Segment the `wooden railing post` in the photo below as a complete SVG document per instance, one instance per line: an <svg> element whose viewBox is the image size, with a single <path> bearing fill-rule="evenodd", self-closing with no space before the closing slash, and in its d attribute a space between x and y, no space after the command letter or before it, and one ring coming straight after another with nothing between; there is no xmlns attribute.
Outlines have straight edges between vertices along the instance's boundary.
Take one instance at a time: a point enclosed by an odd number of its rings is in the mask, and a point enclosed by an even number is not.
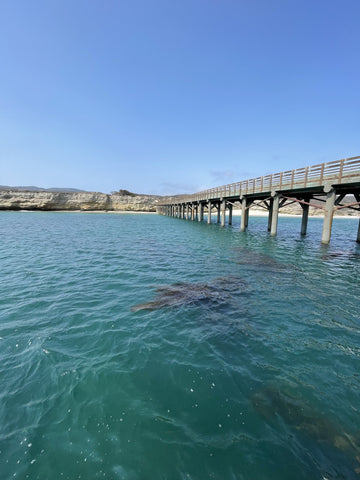
<svg viewBox="0 0 360 480"><path fill-rule="evenodd" d="M343 170L345 159L342 159L341 162L339 172L338 178L338 182L339 184L342 183L342 176Z"/></svg>
<svg viewBox="0 0 360 480"><path fill-rule="evenodd" d="M306 167L305 171L304 184L304 188L306 188L307 184L308 173L309 167Z"/></svg>

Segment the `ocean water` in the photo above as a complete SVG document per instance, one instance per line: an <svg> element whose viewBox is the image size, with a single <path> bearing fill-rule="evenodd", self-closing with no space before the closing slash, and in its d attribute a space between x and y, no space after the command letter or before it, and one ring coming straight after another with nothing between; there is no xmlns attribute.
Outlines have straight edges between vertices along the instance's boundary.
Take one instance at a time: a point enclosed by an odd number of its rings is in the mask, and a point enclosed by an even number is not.
<svg viewBox="0 0 360 480"><path fill-rule="evenodd" d="M299 237L300 219L280 218L277 238L271 238L266 231L266 218L250 218L248 233L239 232L239 218L225 228L154 215L20 212L0 212L0 265L1 269L0 334L0 479L55 480L59 479L192 480L217 479L221 480L360 479L360 324L359 313L360 247L355 241L358 223L355 219L335 219L330 246L320 245L322 219L310 219L307 237Z"/></svg>

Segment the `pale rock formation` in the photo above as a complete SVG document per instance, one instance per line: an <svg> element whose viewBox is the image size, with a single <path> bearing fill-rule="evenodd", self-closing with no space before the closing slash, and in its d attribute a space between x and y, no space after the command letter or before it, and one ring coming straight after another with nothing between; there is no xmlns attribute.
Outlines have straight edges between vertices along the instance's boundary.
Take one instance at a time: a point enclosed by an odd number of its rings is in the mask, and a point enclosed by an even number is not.
<svg viewBox="0 0 360 480"><path fill-rule="evenodd" d="M58 210L73 211L136 211L155 212L157 204L161 197L158 196L106 194L97 192L61 192L39 191L25 191L19 190L5 189L0 191L0 210L33 210L54 211Z"/></svg>

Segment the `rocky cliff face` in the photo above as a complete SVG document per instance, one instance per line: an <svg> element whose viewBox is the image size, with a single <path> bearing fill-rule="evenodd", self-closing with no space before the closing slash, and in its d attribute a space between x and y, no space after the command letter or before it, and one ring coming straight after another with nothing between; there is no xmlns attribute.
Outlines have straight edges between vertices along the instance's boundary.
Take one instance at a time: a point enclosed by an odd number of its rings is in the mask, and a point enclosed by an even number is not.
<svg viewBox="0 0 360 480"><path fill-rule="evenodd" d="M161 197L158 196L106 194L95 192L61 192L9 190L0 190L0 210L35 210L52 211L59 210L72 211L76 210L85 211L134 211L155 212L157 204Z"/></svg>
<svg viewBox="0 0 360 480"><path fill-rule="evenodd" d="M73 192L43 191L23 190L0 188L0 210L33 210L54 211L58 210L71 211L123 211L146 212L155 212L158 203L166 200L166 197L155 196L151 195L140 195L106 194L95 192ZM299 204L295 203L280 209L280 213L284 213L302 215L302 210ZM358 215L357 210L341 209L336 212L337 215ZM323 215L323 210L310 208L309 215ZM347 196L342 203L352 203L356 200L351 196ZM324 204L316 200L312 200L312 203L316 203L323 206ZM236 204L235 208L241 209L240 204ZM256 211L256 207L251 209L251 213Z"/></svg>

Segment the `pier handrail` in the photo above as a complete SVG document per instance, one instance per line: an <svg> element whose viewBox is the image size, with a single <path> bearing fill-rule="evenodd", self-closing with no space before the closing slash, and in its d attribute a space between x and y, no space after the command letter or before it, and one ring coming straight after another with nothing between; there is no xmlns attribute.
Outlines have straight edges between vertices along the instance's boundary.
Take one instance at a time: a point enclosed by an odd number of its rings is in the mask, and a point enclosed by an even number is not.
<svg viewBox="0 0 360 480"><path fill-rule="evenodd" d="M225 197L238 196L265 193L270 193L273 191L301 189L311 188L324 186L325 184L338 185L356 182L360 182L360 156L356 156L335 161L305 167L246 180L208 189L192 194L169 196L161 204L171 204L189 202L202 201Z"/></svg>

